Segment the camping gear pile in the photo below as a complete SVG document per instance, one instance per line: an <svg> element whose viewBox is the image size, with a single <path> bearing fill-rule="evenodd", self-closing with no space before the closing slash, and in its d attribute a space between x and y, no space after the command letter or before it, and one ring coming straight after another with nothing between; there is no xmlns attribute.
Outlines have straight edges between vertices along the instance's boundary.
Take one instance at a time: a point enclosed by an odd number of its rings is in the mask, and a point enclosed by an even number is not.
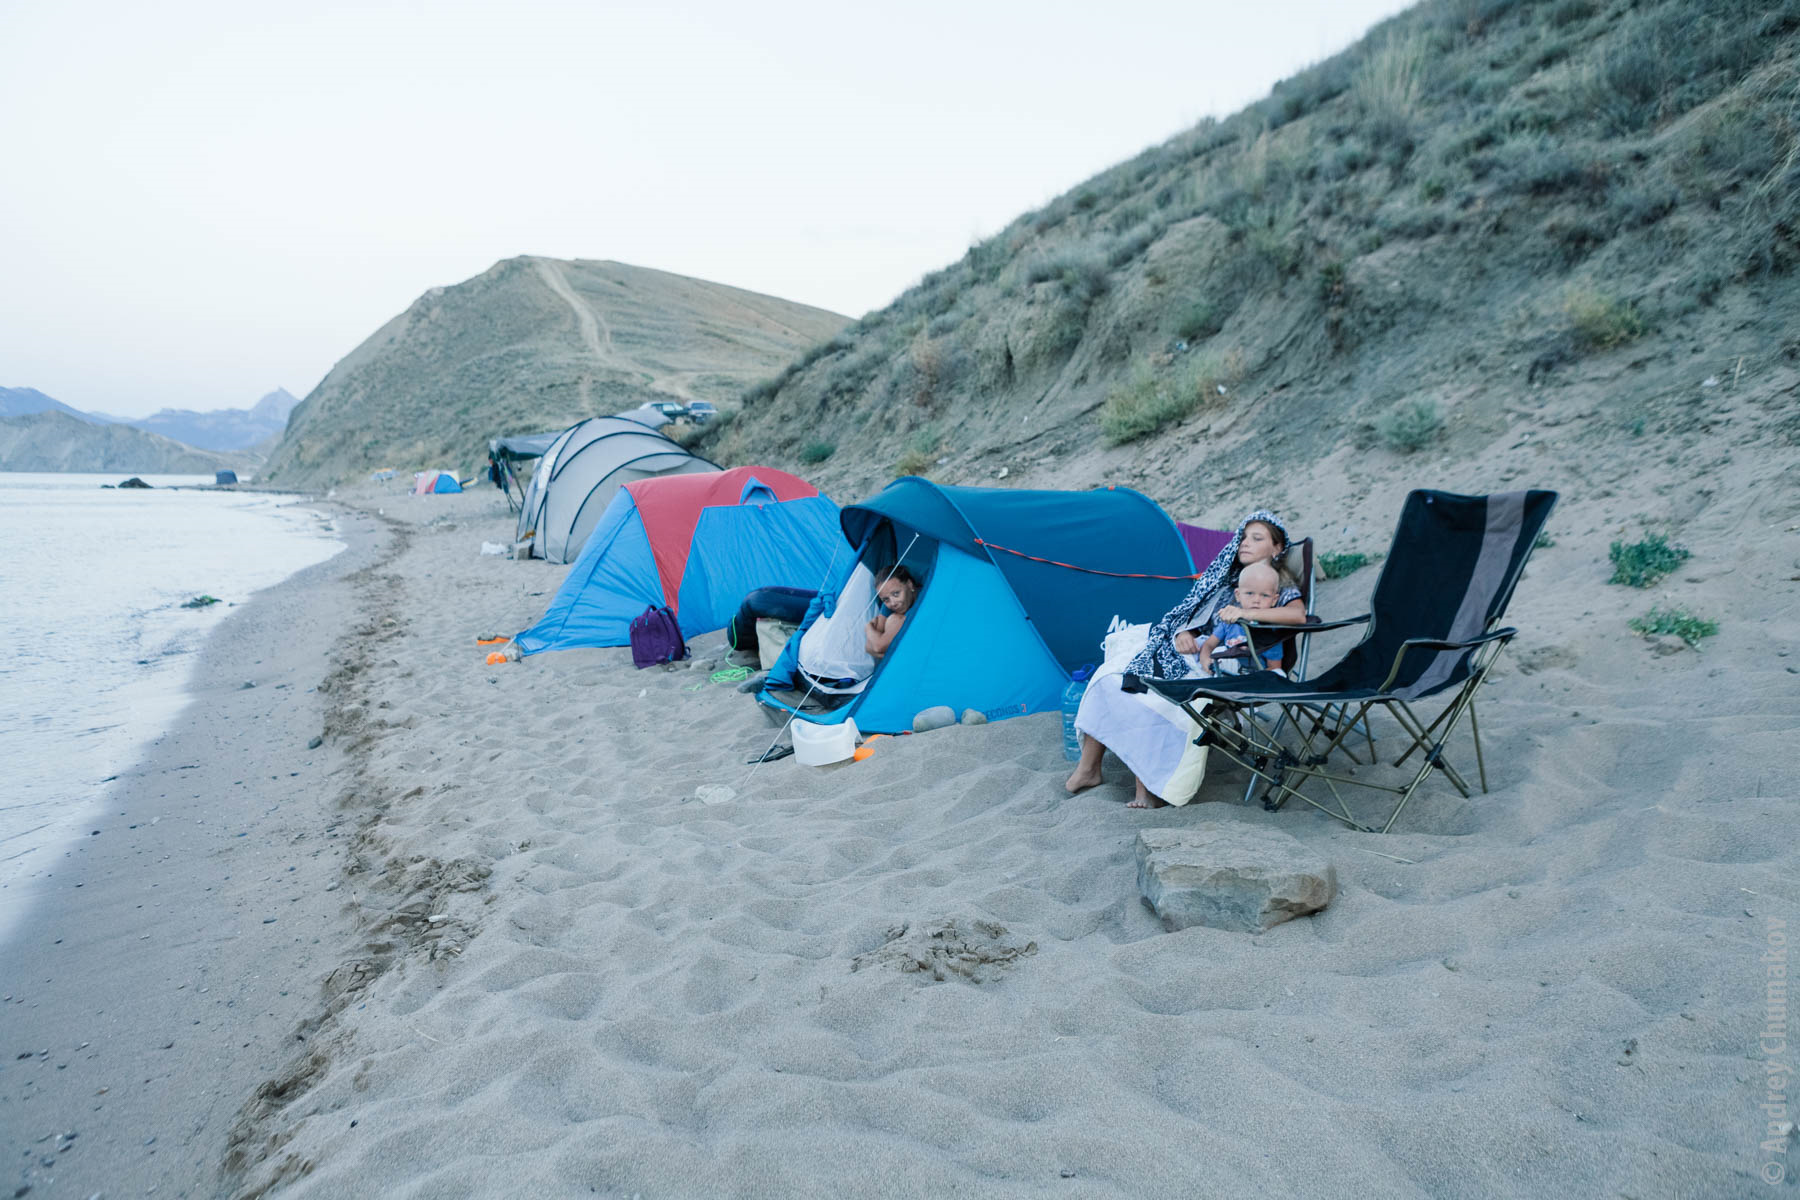
<svg viewBox="0 0 1800 1200"><path fill-rule="evenodd" d="M579 646L631 646L638 667L683 659L692 637L729 627L731 649L774 659L765 680L744 687L791 735L791 751L801 763L843 762L866 738L1067 708L1072 684L1093 668L1100 640L1112 631L1157 620L1188 592L1196 561L1210 560L1232 535L1178 524L1142 493L1116 486L1075 493L950 486L915 477L897 479L872 499L841 509L806 481L769 467L719 468L623 418L595 418L559 434L527 493L527 514L545 558L577 557L542 619L514 639L507 658ZM1556 494L1538 491L1479 497L1421 491L1409 496L1368 617L1296 626L1244 624L1253 636L1279 639L1284 671L1184 680L1126 678L1125 691L1153 690L1187 710L1210 744L1247 770L1269 808L1297 798L1358 829L1387 829L1432 769L1468 796L1469 784L1444 755L1449 736L1468 714L1482 788L1487 783L1474 716L1474 695L1514 630L1497 627ZM1396 787L1346 774L1336 760L1375 763L1369 716L1377 710L1392 717L1406 736L1396 768L1418 755L1417 770ZM919 588L901 629L877 659L865 640L880 586L902 567ZM1360 622L1369 633L1337 666L1308 681L1306 643L1311 634ZM1393 810L1370 822L1344 805L1344 784L1397 795ZM1313 544L1303 538L1287 554L1310 608ZM797 630L779 646L758 646L756 629ZM1436 696L1444 707L1434 718L1414 706ZM772 761L790 750L777 744L751 762Z"/></svg>

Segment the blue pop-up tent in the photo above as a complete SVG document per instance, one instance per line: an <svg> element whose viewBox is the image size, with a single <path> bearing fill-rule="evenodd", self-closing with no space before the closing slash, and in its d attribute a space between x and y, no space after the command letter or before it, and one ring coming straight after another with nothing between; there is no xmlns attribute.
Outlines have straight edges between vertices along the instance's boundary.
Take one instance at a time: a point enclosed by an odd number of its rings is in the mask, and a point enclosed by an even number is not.
<svg viewBox="0 0 1800 1200"><path fill-rule="evenodd" d="M684 639L723 628L749 592L768 585L817 589L825 579L837 541L837 506L804 480L772 468L753 466L703 474L673 474L626 483L612 498L540 622L514 639L524 654L581 646L628 645L630 624L650 606L667 606L674 612Z"/></svg>
<svg viewBox="0 0 1800 1200"><path fill-rule="evenodd" d="M809 610L803 632L790 639L757 699L770 707L790 709L794 694L816 689L816 679L801 671L807 630L823 619L852 630L868 618L868 582L899 563L924 585L887 653L836 709L802 712L800 719L828 725L852 717L865 733L909 730L917 712L943 704L958 712L973 708L993 720L1056 708L1074 668L1100 661L1100 641L1111 628L1156 620L1181 599L1191 584L1192 560L1180 529L1158 505L1137 491L1115 487L1083 492L1014 490L948 486L909 476L895 481L874 498L841 511L842 544L833 579ZM843 603L859 610L838 615Z"/></svg>

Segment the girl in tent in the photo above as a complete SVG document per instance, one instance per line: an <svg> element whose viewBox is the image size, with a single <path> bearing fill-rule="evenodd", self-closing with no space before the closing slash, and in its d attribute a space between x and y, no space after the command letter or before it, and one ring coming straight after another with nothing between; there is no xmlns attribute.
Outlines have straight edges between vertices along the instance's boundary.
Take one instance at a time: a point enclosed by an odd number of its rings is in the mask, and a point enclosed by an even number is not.
<svg viewBox="0 0 1800 1200"><path fill-rule="evenodd" d="M1172 679L1198 675L1199 640L1215 620L1240 621L1246 614L1231 600L1241 571L1254 563L1279 561L1290 541L1284 526L1274 514L1259 509L1243 520L1232 539L1196 581L1186 598L1154 625L1129 626L1110 635L1104 643L1105 659L1083 696L1074 725L1081 736L1081 757L1065 785L1071 794L1102 783L1101 760L1109 748L1134 772L1137 793L1128 807L1153 809L1166 803L1185 804L1194 796L1205 773L1206 748L1191 745L1198 728L1180 707L1153 692L1131 695L1120 690L1123 673ZM1285 578L1274 607L1256 612L1258 622L1299 625L1306 620L1299 589Z"/></svg>
<svg viewBox="0 0 1800 1200"><path fill-rule="evenodd" d="M921 585L906 566L895 566L886 576L877 590L877 596L886 612L879 611L865 625L865 647L871 658L880 659L899 632L907 613L916 601Z"/></svg>

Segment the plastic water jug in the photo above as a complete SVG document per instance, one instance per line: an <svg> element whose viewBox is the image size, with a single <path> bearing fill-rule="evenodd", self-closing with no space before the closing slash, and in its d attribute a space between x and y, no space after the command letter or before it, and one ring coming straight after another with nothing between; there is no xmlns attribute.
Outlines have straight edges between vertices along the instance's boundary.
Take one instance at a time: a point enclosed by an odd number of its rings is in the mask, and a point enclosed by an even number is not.
<svg viewBox="0 0 1800 1200"><path fill-rule="evenodd" d="M1075 726L1077 712L1089 680L1095 669L1092 665L1085 665L1074 670L1063 692L1061 706L1063 730L1063 744L1066 760L1077 761L1081 754L1080 737Z"/></svg>

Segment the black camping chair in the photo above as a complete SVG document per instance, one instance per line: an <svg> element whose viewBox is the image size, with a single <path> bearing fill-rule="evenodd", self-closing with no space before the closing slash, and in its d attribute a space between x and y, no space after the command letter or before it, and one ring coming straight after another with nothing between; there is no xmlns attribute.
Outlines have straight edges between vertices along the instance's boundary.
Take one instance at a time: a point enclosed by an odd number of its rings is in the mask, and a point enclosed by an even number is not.
<svg viewBox="0 0 1800 1200"><path fill-rule="evenodd" d="M1367 623L1366 636L1337 663L1313 680L1286 679L1269 671L1231 678L1166 680L1125 676L1125 691L1152 689L1183 707L1202 728L1201 738L1253 773L1264 789L1263 804L1272 811L1293 797L1359 830L1387 832L1431 769L1441 770L1466 798L1470 787L1445 756L1445 745L1464 712L1468 712L1482 790L1488 789L1474 705L1476 691L1517 629L1497 627L1558 494L1537 490L1478 497L1418 489L1408 495L1367 615L1299 627L1299 636ZM1395 767L1420 753L1418 770L1398 787L1353 777L1333 768L1338 755L1362 763L1350 739L1360 729L1375 760L1368 718L1377 708L1391 715L1408 737ZM1351 810L1341 787L1365 788L1399 797L1380 826L1360 822ZM1445 704L1428 722L1414 708L1426 700ZM1272 636L1294 630L1263 626Z"/></svg>

